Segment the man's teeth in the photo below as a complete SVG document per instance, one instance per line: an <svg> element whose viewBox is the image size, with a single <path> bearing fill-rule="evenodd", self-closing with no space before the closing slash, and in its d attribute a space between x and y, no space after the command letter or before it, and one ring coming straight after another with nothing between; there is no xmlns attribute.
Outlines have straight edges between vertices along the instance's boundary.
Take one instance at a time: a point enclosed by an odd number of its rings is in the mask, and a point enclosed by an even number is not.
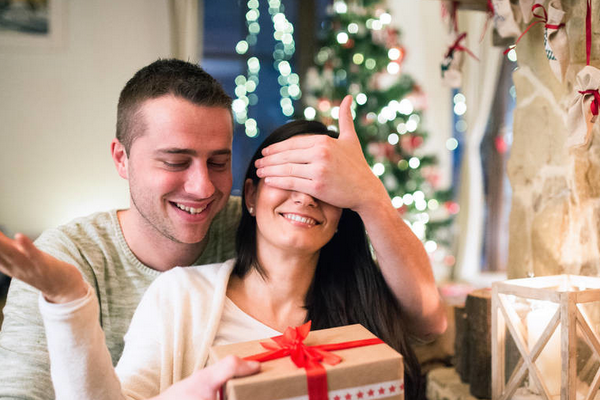
<svg viewBox="0 0 600 400"><path fill-rule="evenodd" d="M307 224L312 225L318 224L317 223L317 221L311 218L304 217L294 214L283 214L283 216L287 219Z"/></svg>
<svg viewBox="0 0 600 400"><path fill-rule="evenodd" d="M185 211L193 215L198 214L205 210L206 208L206 206L205 206L201 208L196 208L190 207L177 203L176 202L176 206L180 209Z"/></svg>

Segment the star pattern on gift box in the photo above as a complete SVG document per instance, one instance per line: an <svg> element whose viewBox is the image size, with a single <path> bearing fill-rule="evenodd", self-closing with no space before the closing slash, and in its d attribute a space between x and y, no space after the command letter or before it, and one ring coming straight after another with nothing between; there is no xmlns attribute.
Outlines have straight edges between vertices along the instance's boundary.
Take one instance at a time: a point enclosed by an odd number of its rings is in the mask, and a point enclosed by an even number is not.
<svg viewBox="0 0 600 400"><path fill-rule="evenodd" d="M404 391L404 384L403 380L395 380L393 381L381 382L374 384L337 390L330 390L328 394L327 400L348 400L375 399L398 398ZM304 396L282 399L283 400L308 400L308 396L304 394Z"/></svg>

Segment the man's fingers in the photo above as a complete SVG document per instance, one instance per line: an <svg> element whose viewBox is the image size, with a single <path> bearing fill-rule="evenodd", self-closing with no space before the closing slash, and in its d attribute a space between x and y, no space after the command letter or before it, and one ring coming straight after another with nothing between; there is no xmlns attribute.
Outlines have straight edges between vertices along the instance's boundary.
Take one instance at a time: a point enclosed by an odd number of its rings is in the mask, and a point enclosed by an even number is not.
<svg viewBox="0 0 600 400"><path fill-rule="evenodd" d="M288 150L299 149L307 149L312 147L315 143L315 137L311 135L299 135L271 145L262 150L262 155L265 156L277 153Z"/></svg>
<svg viewBox="0 0 600 400"><path fill-rule="evenodd" d="M260 363L255 361L246 361L234 356L229 356L201 371L207 374L208 381L206 383L211 390L217 390L229 380L235 377L240 377L256 373L260 370Z"/></svg>
<svg viewBox="0 0 600 400"><path fill-rule="evenodd" d="M311 176L312 169L309 165L305 164L301 164L287 163L288 164L275 165L257 169L257 175L259 178L272 177L293 177L305 179L311 179L312 175Z"/></svg>
<svg viewBox="0 0 600 400"><path fill-rule="evenodd" d="M310 149L298 149L294 150L285 150L277 152L267 156L265 156L256 160L255 165L258 168L274 165L279 165L289 163L294 163L303 164L311 161L314 157Z"/></svg>
<svg viewBox="0 0 600 400"><path fill-rule="evenodd" d="M347 95L343 100L340 106L339 113L339 129L340 131L339 138L345 140L358 140L356 134L352 117L351 107L353 100L352 95Z"/></svg>

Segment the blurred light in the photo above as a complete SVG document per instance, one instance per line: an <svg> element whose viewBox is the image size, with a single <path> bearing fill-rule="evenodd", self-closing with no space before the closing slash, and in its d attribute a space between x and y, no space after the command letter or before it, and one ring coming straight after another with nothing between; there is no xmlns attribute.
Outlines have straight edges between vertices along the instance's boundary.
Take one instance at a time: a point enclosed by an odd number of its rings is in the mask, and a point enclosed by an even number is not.
<svg viewBox="0 0 600 400"><path fill-rule="evenodd" d="M289 86L288 91L289 95L294 98L299 96L300 94L300 87L296 84L294 84Z"/></svg>
<svg viewBox="0 0 600 400"><path fill-rule="evenodd" d="M513 48L508 52L507 57L510 61L515 62L517 61L517 54L515 49Z"/></svg>
<svg viewBox="0 0 600 400"><path fill-rule="evenodd" d="M307 120L313 120L316 116L316 110L312 107L306 107L304 111L304 115Z"/></svg>
<svg viewBox="0 0 600 400"><path fill-rule="evenodd" d="M250 80L251 81L247 81L245 87L247 92L253 92L256 88L256 83L254 81Z"/></svg>
<svg viewBox="0 0 600 400"><path fill-rule="evenodd" d="M398 164L397 163L399 169L403 171L407 170L409 166L407 160L402 159L402 160L399 161Z"/></svg>
<svg viewBox="0 0 600 400"><path fill-rule="evenodd" d="M399 141L399 135L395 133L393 133L389 135L387 141L388 139L388 143L391 143L389 144L394 145L398 143Z"/></svg>
<svg viewBox="0 0 600 400"><path fill-rule="evenodd" d="M239 54L245 54L247 51L249 47L248 44L248 42L244 40L242 40L238 42L236 46L236 52Z"/></svg>
<svg viewBox="0 0 600 400"><path fill-rule="evenodd" d="M398 196L395 196L392 200L392 204L396 209L402 207L404 203L403 202L402 197Z"/></svg>
<svg viewBox="0 0 600 400"><path fill-rule="evenodd" d="M408 130L405 123L399 123L397 127L398 132L402 135L408 132Z"/></svg>
<svg viewBox="0 0 600 400"><path fill-rule="evenodd" d="M458 103L456 103L454 107L454 113L457 115L463 115L467 110L467 108L466 103L462 102Z"/></svg>
<svg viewBox="0 0 600 400"><path fill-rule="evenodd" d="M457 139L453 138L449 138L446 142L446 148L451 151L455 151L458 146L458 142Z"/></svg>
<svg viewBox="0 0 600 400"><path fill-rule="evenodd" d="M370 58L365 61L365 65L367 69L374 69L376 66L376 61L374 59Z"/></svg>
<svg viewBox="0 0 600 400"><path fill-rule="evenodd" d="M291 74L291 66L288 61L282 61L278 63L278 68L280 72L283 76L287 76Z"/></svg>
<svg viewBox="0 0 600 400"><path fill-rule="evenodd" d="M454 104L461 103L467 102L465 96L461 93L457 93L453 98L453 100Z"/></svg>
<svg viewBox="0 0 600 400"><path fill-rule="evenodd" d="M350 23L347 28L349 33L355 34L358 33L359 29L359 28L358 24L354 23Z"/></svg>
<svg viewBox="0 0 600 400"><path fill-rule="evenodd" d="M381 21L379 20L373 20L372 23L372 29L375 30L381 30L383 25Z"/></svg>
<svg viewBox="0 0 600 400"><path fill-rule="evenodd" d="M339 14L343 14L347 12L347 6L345 2L343 1L336 1L334 4L334 8L335 12Z"/></svg>
<svg viewBox="0 0 600 400"><path fill-rule="evenodd" d="M245 102L242 100L238 98L238 99L233 100L232 105L232 110L237 113L239 112L243 112L245 110L246 106Z"/></svg>
<svg viewBox="0 0 600 400"><path fill-rule="evenodd" d="M461 119L462 120L457 121L455 125L456 130L459 132L464 132L467 130L468 126L468 125L465 120Z"/></svg>
<svg viewBox="0 0 600 400"><path fill-rule="evenodd" d="M255 21L258 19L259 15L259 11L256 9L250 9L246 14L246 20L249 21Z"/></svg>
<svg viewBox="0 0 600 400"><path fill-rule="evenodd" d="M420 191L415 191L413 194L415 201L420 201L424 200L424 196L425 197L423 192L419 190Z"/></svg>
<svg viewBox="0 0 600 400"><path fill-rule="evenodd" d="M429 241L426 241L424 246L425 248L428 253L432 253L436 250L437 250L437 243L431 240L427 240Z"/></svg>
<svg viewBox="0 0 600 400"><path fill-rule="evenodd" d="M413 132L417 130L418 124L415 120L411 120L409 119L406 123L406 128L408 132Z"/></svg>
<svg viewBox="0 0 600 400"><path fill-rule="evenodd" d="M382 24L386 25L391 23L392 19L391 15L389 13L385 13L385 12L380 15L379 20Z"/></svg>
<svg viewBox="0 0 600 400"><path fill-rule="evenodd" d="M428 208L433 211L438 209L439 207L439 202L435 199L430 199L428 202Z"/></svg>
<svg viewBox="0 0 600 400"><path fill-rule="evenodd" d="M259 33L260 31L260 26L257 22L253 22L248 25L248 30L250 33L255 35Z"/></svg>
<svg viewBox="0 0 600 400"><path fill-rule="evenodd" d="M388 73L392 74L393 75L398 74L400 71L400 66L398 63L394 62L390 62L389 64L388 62L387 69Z"/></svg>
<svg viewBox="0 0 600 400"><path fill-rule="evenodd" d="M250 71L251 72L255 73L259 71L260 69L260 62L257 57L252 57L248 59L247 64Z"/></svg>
<svg viewBox="0 0 600 400"><path fill-rule="evenodd" d="M391 60L396 60L400 58L401 53L399 49L397 48L390 48L388 52L388 56L390 59Z"/></svg>
<svg viewBox="0 0 600 400"><path fill-rule="evenodd" d="M415 157L411 157L408 162L410 167L410 168L415 169L419 167L420 166L420 162L419 158Z"/></svg>
<svg viewBox="0 0 600 400"><path fill-rule="evenodd" d="M359 93L356 97L356 101L359 105L363 105L367 102L367 98L366 94L362 93Z"/></svg>
<svg viewBox="0 0 600 400"><path fill-rule="evenodd" d="M414 110L414 106L410 100L405 98L406 99L401 100L398 106L398 111L402 114L407 115L411 114Z"/></svg>
<svg viewBox="0 0 600 400"><path fill-rule="evenodd" d="M415 208L419 211L423 211L427 209L427 203L425 200L421 199L417 200L415 200Z"/></svg>
<svg viewBox="0 0 600 400"><path fill-rule="evenodd" d="M347 43L349 38L347 33L345 32L341 32L337 34L336 38L337 42L341 44L345 44Z"/></svg>
<svg viewBox="0 0 600 400"><path fill-rule="evenodd" d="M373 166L372 170L373 172L376 176L380 176L384 174L385 170L385 166L381 163L375 163Z"/></svg>
<svg viewBox="0 0 600 400"><path fill-rule="evenodd" d="M338 106L331 108L331 117L335 119L338 119L339 117L339 108Z"/></svg>
<svg viewBox="0 0 600 400"><path fill-rule="evenodd" d="M236 85L245 85L246 81L246 77L242 75L238 75L235 79L235 81L234 81Z"/></svg>
<svg viewBox="0 0 600 400"><path fill-rule="evenodd" d="M407 205L411 205L413 202L413 197L410 193L406 193L402 198L403 202Z"/></svg>
<svg viewBox="0 0 600 400"><path fill-rule="evenodd" d="M354 54L352 59L354 63L358 65L362 64L364 60L364 56L360 53L355 53L357 54Z"/></svg>

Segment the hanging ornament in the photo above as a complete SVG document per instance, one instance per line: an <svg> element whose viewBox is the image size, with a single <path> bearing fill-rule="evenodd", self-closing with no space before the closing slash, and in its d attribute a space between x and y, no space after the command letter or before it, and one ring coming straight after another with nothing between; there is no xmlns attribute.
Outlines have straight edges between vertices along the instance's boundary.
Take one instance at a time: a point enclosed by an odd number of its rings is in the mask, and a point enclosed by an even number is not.
<svg viewBox="0 0 600 400"><path fill-rule="evenodd" d="M441 74L443 82L448 86L452 88L460 88L462 81L462 67L463 53L465 52L477 60L479 59L467 48L461 44L461 41L465 39L468 33L464 32L459 35L447 51L441 64Z"/></svg>
<svg viewBox="0 0 600 400"><path fill-rule="evenodd" d="M596 122L600 106L600 70L590 65L592 38L591 0L587 0L586 22L585 26L586 38L586 66L577 74L572 97L567 113L567 125L571 130L567 142L568 147L581 147L585 148L589 146L591 142L591 134L594 122Z"/></svg>
<svg viewBox="0 0 600 400"><path fill-rule="evenodd" d="M577 75L573 95L567 113L567 126L571 129L567 144L570 147L588 147L591 141L591 133L593 125L597 119L600 102L600 95L598 91L600 88L600 70L594 67L588 65L581 70Z"/></svg>
<svg viewBox="0 0 600 400"><path fill-rule="evenodd" d="M544 41L546 53L551 68L558 80L562 82L569 64L569 44L565 26L563 19L566 13L562 10L560 0L554 0L549 5L547 22L545 26ZM543 11L543 6L541 6Z"/></svg>
<svg viewBox="0 0 600 400"><path fill-rule="evenodd" d="M521 13L523 23L529 23L534 16L533 12L533 8L536 4L543 5L545 0L519 0L519 9Z"/></svg>
<svg viewBox="0 0 600 400"><path fill-rule="evenodd" d="M550 14L549 16L544 6L540 4L534 4L531 9L532 16L536 19L523 32L517 39L514 45L505 50L504 54L506 54L517 45L526 33L534 26L540 23L544 23L544 45L546 56L549 61L551 69L558 80L562 82L569 64L569 45L565 27L563 20L565 13L561 8L560 0L555 0L549 5Z"/></svg>
<svg viewBox="0 0 600 400"><path fill-rule="evenodd" d="M493 0L494 20L494 26L499 35L504 38L519 36L521 32L518 25L510 0Z"/></svg>

